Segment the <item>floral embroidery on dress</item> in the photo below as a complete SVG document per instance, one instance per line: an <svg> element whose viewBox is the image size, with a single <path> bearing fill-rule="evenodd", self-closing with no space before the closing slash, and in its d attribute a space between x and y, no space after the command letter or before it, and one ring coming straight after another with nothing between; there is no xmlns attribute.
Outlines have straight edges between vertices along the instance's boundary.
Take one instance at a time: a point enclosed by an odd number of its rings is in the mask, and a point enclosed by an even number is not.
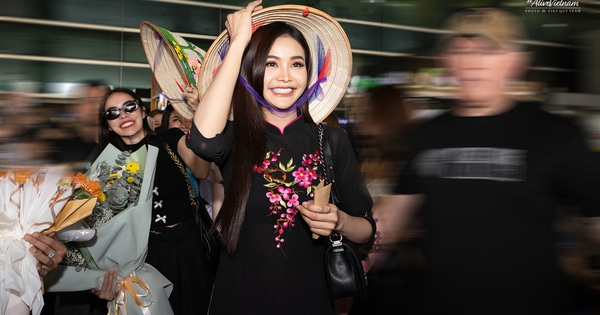
<svg viewBox="0 0 600 315"><path fill-rule="evenodd" d="M260 165L255 165L253 171L257 173L262 173L264 178L268 182L264 186L270 190L265 194L270 203L268 216L276 216L277 220L274 226L276 247L282 250L282 244L285 241L284 236L285 231L295 226L296 218L298 211L296 208L299 204L299 194L303 193L310 197L314 197L313 192L322 177L318 172L322 157L318 150L313 154L304 154L302 160L302 166L297 168L292 158L286 163L278 160L281 154L281 149L276 152L271 151L266 154L265 159ZM290 173L293 178L288 181L288 176Z"/></svg>

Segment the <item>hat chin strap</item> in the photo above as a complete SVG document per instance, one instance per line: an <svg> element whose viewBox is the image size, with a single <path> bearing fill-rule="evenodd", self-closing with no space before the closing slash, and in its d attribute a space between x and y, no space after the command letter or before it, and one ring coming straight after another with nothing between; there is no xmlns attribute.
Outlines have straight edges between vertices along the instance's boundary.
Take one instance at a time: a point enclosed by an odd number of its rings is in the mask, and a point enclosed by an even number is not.
<svg viewBox="0 0 600 315"><path fill-rule="evenodd" d="M271 113L277 117L283 118L294 112L304 104L311 101L315 99L321 100L323 97L323 92L320 84L326 81L328 77L323 77L318 80L305 91L289 108L283 109L278 108L268 103L264 98L260 96L252 86L240 75L237 79L255 99L265 108Z"/></svg>

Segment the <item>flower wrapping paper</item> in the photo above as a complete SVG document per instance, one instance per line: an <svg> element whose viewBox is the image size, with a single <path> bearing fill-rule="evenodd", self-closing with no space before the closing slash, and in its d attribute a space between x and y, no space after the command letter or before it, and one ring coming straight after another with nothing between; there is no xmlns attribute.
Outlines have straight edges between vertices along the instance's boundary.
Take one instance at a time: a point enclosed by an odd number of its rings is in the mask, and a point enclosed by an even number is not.
<svg viewBox="0 0 600 315"><path fill-rule="evenodd" d="M27 233L41 232L51 226L59 213L67 202L72 192L72 187L58 186L67 176L64 169L56 167L52 168L7 169L0 172L0 313L13 315L28 314L39 315L44 304L42 292L42 283L36 267L38 262L28 250L32 245L24 240L23 236Z"/></svg>
<svg viewBox="0 0 600 315"><path fill-rule="evenodd" d="M169 303L168 297L172 290L172 284L157 270L152 266L144 262L147 251L152 209L152 190L158 150L155 146L146 146L132 153L128 159L139 163L144 176L138 201L116 215L109 221L98 227L96 237L86 243L80 248L91 268L85 268L62 265L45 277L46 290L51 292L80 291L95 288L101 288L105 272L114 268L123 288L114 302L109 302L109 314L155 314L166 315L173 314ZM100 155L92 165L90 170L95 170L102 161L112 162L122 152L110 144Z"/></svg>

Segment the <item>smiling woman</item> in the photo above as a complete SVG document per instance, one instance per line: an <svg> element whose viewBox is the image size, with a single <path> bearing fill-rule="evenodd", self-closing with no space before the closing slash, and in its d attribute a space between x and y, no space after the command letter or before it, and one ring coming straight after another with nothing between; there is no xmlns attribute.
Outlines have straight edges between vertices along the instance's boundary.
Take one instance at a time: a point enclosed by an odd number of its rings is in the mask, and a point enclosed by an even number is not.
<svg viewBox="0 0 600 315"><path fill-rule="evenodd" d="M307 84L307 71L305 57L306 51L306 46L303 46L291 36L283 35L275 40L267 58L264 79L263 95L267 102L278 109L285 110L291 107L300 97L305 91ZM269 111L265 111L268 121L274 120ZM291 111L295 111L294 107Z"/></svg>
<svg viewBox="0 0 600 315"><path fill-rule="evenodd" d="M103 115L105 122L108 126L108 130L114 132L127 145L135 144L145 137L147 132L145 129L149 129L146 118L146 113L145 109L139 110L138 100L135 100L134 97L125 93L115 93L107 98Z"/></svg>
<svg viewBox="0 0 600 315"><path fill-rule="evenodd" d="M306 6L286 5L261 10L260 1L253 1L245 9L229 15L226 24L228 30L215 41L207 53L200 75L203 96L197 109L187 143L197 154L217 164L222 172L226 189L224 203L213 224L223 244L210 307L210 314L333 314L334 310L324 271L324 251L328 241L326 236L314 241L312 234L328 236L335 230L349 240L359 243L368 241L373 232L372 222L367 219L372 203L346 135L340 128L326 128L337 175L336 184L341 195L339 204L315 205L313 201L315 188L325 178L317 124L333 111L344 92L350 78L351 60L350 48L343 30L331 17L320 11ZM234 122L228 121L229 110L233 108Z"/></svg>
<svg viewBox="0 0 600 315"><path fill-rule="evenodd" d="M110 143L122 151L135 151L144 146L155 146L159 149L155 175L153 201L152 220L149 233L148 250L146 262L157 268L173 285L173 290L169 298L174 314L196 314L207 308L213 280L208 275L209 267L204 255L204 250L194 216L194 209L189 198L187 183L189 179L178 169L181 162L190 169L196 178L206 178L209 172L210 164L197 157L184 143L184 132L179 128L173 128L165 131L159 135L155 135L148 124L146 110L141 99L133 91L123 88L118 88L109 92L103 97L99 108L100 130L100 145L102 149ZM129 164L124 167L134 167ZM98 292L105 292L105 288Z"/></svg>

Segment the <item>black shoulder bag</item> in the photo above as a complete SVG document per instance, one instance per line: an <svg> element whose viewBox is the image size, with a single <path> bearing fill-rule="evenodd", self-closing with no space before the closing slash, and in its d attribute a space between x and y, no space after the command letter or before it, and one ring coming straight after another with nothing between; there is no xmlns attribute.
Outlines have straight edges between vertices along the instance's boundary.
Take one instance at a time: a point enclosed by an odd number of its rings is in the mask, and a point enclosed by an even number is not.
<svg viewBox="0 0 600 315"><path fill-rule="evenodd" d="M191 204L194 208L194 214L196 223L200 230L201 239L204 249L205 258L209 265L212 275L213 278L216 274L220 252L220 243L216 236L210 233L211 227L213 222L206 209L204 199L200 196L195 196L195 194L189 178L184 166L178 157L172 151L168 145L163 139L163 144L166 148L168 153L183 174L186 181Z"/></svg>
<svg viewBox="0 0 600 315"><path fill-rule="evenodd" d="M355 297L363 300L367 299L367 276L363 269L358 253L358 247L352 242L344 239L342 235L335 231L329 237L331 244L326 250L324 255L325 269L325 273L332 302L335 299L347 297ZM324 158L323 163L325 180L325 184L331 183L332 185L330 198L334 204L339 204L338 194L336 190L335 179L331 149L328 142L327 137L324 137L324 128L323 124L318 124L319 148L322 153Z"/></svg>

